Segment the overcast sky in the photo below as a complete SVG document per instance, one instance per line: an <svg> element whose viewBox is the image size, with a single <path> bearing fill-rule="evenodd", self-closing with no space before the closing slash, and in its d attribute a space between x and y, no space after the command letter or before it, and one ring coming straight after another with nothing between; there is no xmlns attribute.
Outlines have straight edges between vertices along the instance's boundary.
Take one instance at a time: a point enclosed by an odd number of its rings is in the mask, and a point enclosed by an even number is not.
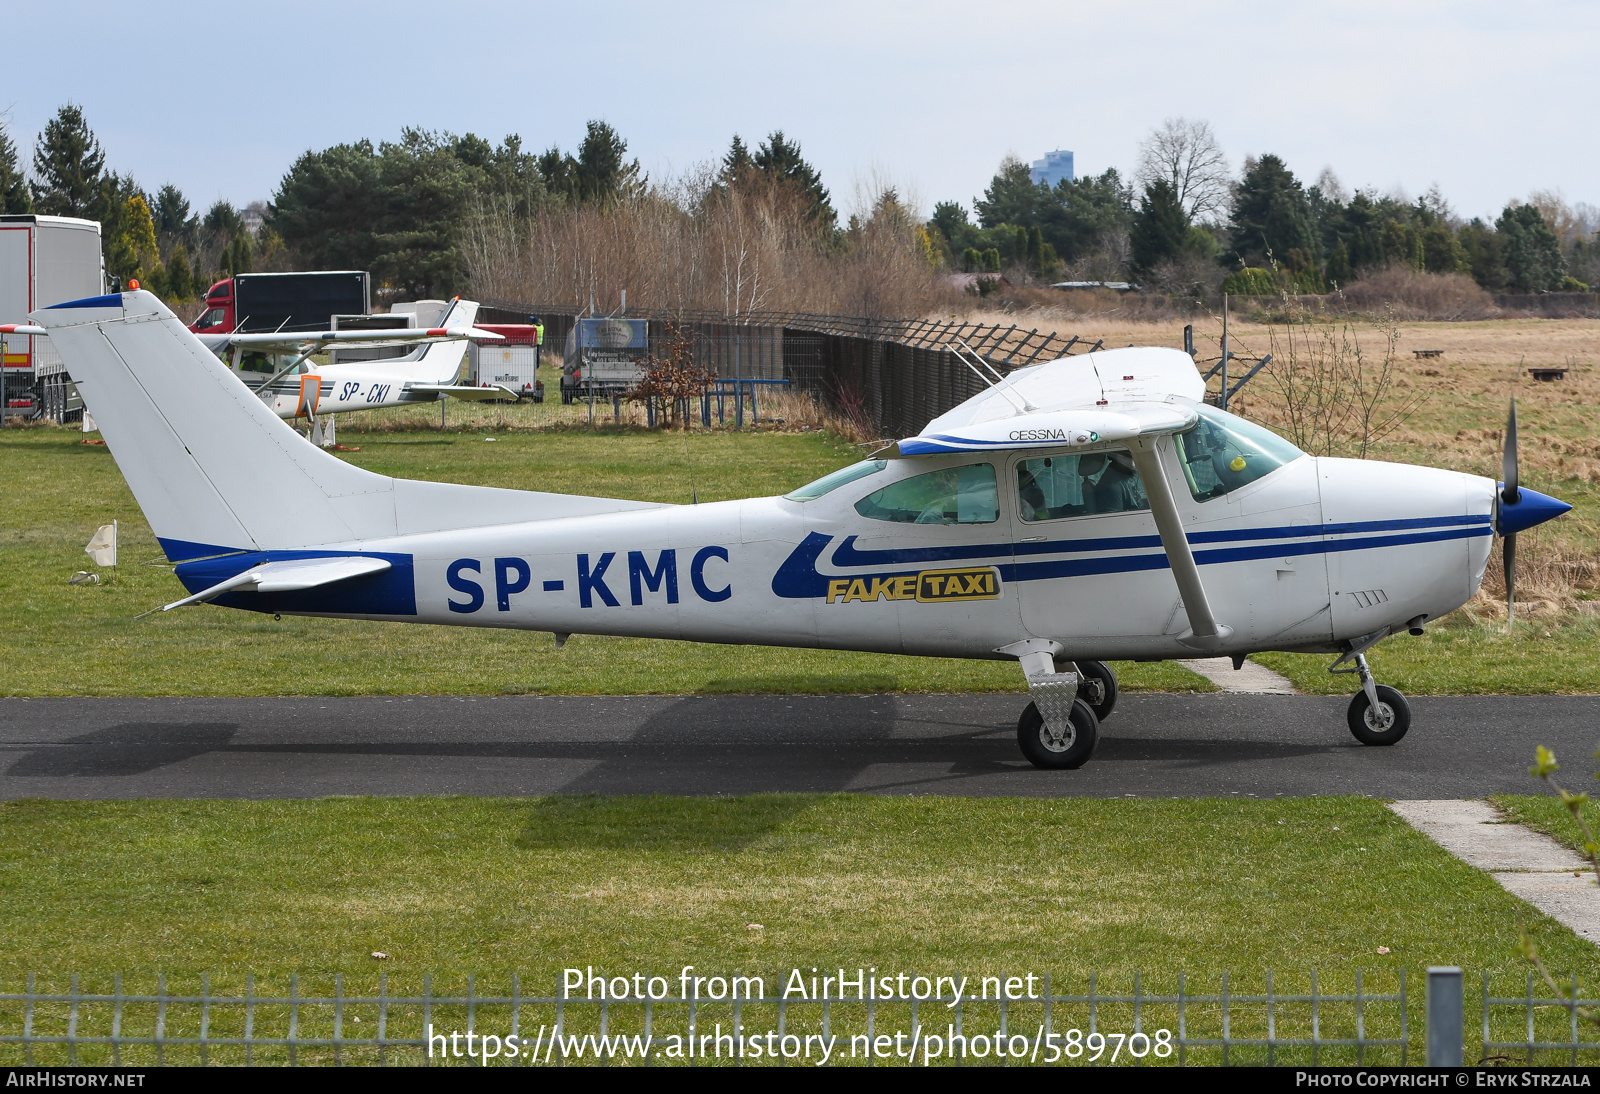
<svg viewBox="0 0 1600 1094"><path fill-rule="evenodd" d="M0 101L26 159L43 124L65 100L81 103L114 168L151 190L172 181L198 206L267 198L299 152L355 139L392 140L406 124L498 138L515 131L532 150L575 147L589 118L609 120L655 178L721 155L735 131L752 144L775 127L798 139L843 208L869 175L895 180L927 209L938 199L972 202L1008 151L1030 161L1057 147L1075 150L1078 175L1134 166L1140 139L1166 116L1209 119L1236 169L1245 155L1277 152L1308 185L1329 165L1347 187L1420 194L1436 181L1460 214L1489 216L1536 188L1560 189L1570 201L1600 202L1595 66L1600 47L1600 5L1592 2L1205 2L1006 2L614 3L313 3L285 0L243 6L178 2L101 4L54 0L8 22Z"/></svg>

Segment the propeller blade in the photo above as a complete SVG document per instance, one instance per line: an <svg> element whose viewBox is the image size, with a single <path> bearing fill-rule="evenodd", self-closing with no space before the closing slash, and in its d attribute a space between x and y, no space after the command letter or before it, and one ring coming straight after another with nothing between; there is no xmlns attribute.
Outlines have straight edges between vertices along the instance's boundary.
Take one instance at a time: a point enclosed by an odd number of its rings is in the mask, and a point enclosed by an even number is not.
<svg viewBox="0 0 1600 1094"><path fill-rule="evenodd" d="M1518 484L1518 451L1516 401L1512 397L1506 430L1502 461L1502 471L1503 487L1501 498L1504 503L1515 506L1520 500L1520 492Z"/></svg>
<svg viewBox="0 0 1600 1094"><path fill-rule="evenodd" d="M1515 540L1517 536L1513 533L1503 537L1502 554L1508 613L1508 625L1513 621L1514 607Z"/></svg>

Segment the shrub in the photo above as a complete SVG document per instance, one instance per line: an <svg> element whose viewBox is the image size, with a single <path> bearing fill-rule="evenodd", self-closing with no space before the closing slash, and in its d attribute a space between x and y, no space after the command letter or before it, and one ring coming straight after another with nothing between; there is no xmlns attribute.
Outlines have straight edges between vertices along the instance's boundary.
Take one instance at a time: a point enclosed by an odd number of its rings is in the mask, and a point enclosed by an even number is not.
<svg viewBox="0 0 1600 1094"><path fill-rule="evenodd" d="M1489 318L1498 314L1491 295L1465 273L1427 273L1418 271L1403 263L1397 263L1385 270L1365 271L1360 279L1345 287L1341 294L1346 307L1351 310L1378 313L1390 308L1395 319L1459 320Z"/></svg>
<svg viewBox="0 0 1600 1094"><path fill-rule="evenodd" d="M1274 295L1280 289L1271 271L1260 268L1246 267L1227 276L1221 284L1221 291L1229 295L1258 296Z"/></svg>
<svg viewBox="0 0 1600 1094"><path fill-rule="evenodd" d="M1586 283L1572 276L1568 275L1563 278L1561 286L1561 290L1567 292L1575 292L1586 293L1590 291L1590 286Z"/></svg>

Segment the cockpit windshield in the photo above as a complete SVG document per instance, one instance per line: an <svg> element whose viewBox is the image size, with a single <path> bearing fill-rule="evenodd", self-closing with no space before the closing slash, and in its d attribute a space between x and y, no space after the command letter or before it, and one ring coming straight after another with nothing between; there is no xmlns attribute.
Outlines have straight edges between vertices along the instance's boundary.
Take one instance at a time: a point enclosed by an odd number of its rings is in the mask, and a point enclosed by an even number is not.
<svg viewBox="0 0 1600 1094"><path fill-rule="evenodd" d="M837 470L783 496L788 500L799 502L811 501L849 483L887 468L887 461L880 459L862 461Z"/></svg>
<svg viewBox="0 0 1600 1094"><path fill-rule="evenodd" d="M1264 427L1203 404L1199 409L1199 421L1193 428L1175 438L1180 459L1191 494L1198 502L1219 497L1238 489L1301 457L1305 453Z"/></svg>

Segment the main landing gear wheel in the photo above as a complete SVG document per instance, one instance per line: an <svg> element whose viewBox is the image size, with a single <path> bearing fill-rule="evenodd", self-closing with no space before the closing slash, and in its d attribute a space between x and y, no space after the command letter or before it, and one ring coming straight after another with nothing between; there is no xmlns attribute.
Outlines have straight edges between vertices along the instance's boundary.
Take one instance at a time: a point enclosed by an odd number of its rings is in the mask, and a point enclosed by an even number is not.
<svg viewBox="0 0 1600 1094"><path fill-rule="evenodd" d="M1404 737L1410 726L1411 716L1408 702L1400 692L1386 685L1376 685L1378 703L1375 709L1364 688L1353 696L1347 711L1347 719L1350 730L1357 740L1364 745L1377 746L1393 745Z"/></svg>
<svg viewBox="0 0 1600 1094"><path fill-rule="evenodd" d="M1118 699L1119 691L1115 675L1105 663L1099 661L1083 660L1076 663L1080 675L1079 696L1093 711L1098 721L1103 721L1111 715Z"/></svg>
<svg viewBox="0 0 1600 1094"><path fill-rule="evenodd" d="M1098 720L1090 706L1078 698L1073 704L1066 732L1056 736L1045 724L1036 704L1030 701L1018 721L1018 741L1022 752L1033 766L1044 769L1076 769L1087 761L1096 747L1098 735Z"/></svg>

